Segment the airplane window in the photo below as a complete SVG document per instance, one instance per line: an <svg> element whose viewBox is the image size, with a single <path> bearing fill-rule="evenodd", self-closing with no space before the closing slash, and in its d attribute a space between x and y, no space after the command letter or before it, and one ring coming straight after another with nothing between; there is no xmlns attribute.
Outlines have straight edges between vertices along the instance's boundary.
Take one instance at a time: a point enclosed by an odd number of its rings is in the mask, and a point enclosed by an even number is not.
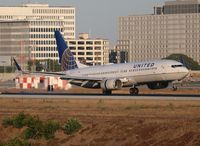
<svg viewBox="0 0 200 146"><path fill-rule="evenodd" d="M172 65L171 67L173 68L182 67L184 66L182 65Z"/></svg>

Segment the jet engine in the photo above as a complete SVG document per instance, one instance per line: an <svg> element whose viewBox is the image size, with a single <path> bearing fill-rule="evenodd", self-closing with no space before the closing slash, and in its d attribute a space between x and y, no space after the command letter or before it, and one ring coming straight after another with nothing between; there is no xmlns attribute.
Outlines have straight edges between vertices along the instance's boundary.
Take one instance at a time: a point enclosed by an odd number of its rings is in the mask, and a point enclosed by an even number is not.
<svg viewBox="0 0 200 146"><path fill-rule="evenodd" d="M114 90L121 89L123 85L122 81L118 79L108 79L110 80L105 80L101 82L101 88L104 90Z"/></svg>
<svg viewBox="0 0 200 146"><path fill-rule="evenodd" d="M167 82L152 82L154 83L149 83L147 84L148 88L153 90L158 89L162 89L167 88L169 83Z"/></svg>

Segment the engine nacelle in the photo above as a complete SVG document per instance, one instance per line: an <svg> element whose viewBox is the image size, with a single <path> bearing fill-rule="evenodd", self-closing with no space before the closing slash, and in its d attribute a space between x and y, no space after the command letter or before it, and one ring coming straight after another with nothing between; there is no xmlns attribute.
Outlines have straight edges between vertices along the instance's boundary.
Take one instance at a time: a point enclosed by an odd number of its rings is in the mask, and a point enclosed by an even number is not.
<svg viewBox="0 0 200 146"><path fill-rule="evenodd" d="M122 81L118 79L111 79L107 80L103 80L101 83L101 88L104 90L114 90L121 89L123 85Z"/></svg>
<svg viewBox="0 0 200 146"><path fill-rule="evenodd" d="M147 84L148 88L153 90L158 89L162 89L167 88L169 83L167 82L153 82L155 83L151 83Z"/></svg>

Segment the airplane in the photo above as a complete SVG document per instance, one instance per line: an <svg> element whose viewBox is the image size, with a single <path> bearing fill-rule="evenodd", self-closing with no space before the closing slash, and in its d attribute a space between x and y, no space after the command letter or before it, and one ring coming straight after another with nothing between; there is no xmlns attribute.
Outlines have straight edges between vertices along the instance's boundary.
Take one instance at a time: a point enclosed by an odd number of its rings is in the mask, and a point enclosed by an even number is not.
<svg viewBox="0 0 200 146"><path fill-rule="evenodd" d="M86 88L101 89L104 95L111 95L113 90L119 90L126 87L130 87L129 92L132 95L138 95L139 91L138 86L147 85L148 88L153 90L158 89L163 89L168 87L169 83L175 81L179 81L185 78L189 73L188 69L180 62L172 60L167 60L163 59L159 60L148 61L129 63L112 64L108 65L98 66L94 66L79 68L76 62L73 54L68 47L60 31L55 31L55 35L57 47L59 55L59 61L61 64L62 72L56 73L48 72L46 73L42 72L42 74L53 75L60 76L60 79L64 80L68 80L69 84L75 85ZM19 66L15 60L15 63L19 71Z"/></svg>
<svg viewBox="0 0 200 146"><path fill-rule="evenodd" d="M60 32L55 30L55 36L57 44L57 48L59 53L59 57L62 69L65 73L65 76L59 77L63 80L69 80L71 84L77 85L86 88L100 88L103 90L103 94L109 95L112 94L112 90L118 90L124 87L130 87L129 91L131 95L136 95L140 92L137 86L143 85L147 85L151 89L160 89L167 88L170 82L181 80L187 76L189 72L187 68L181 63L173 60L159 60L149 61L130 63L115 64L99 66L95 66L83 68L78 68L74 57L64 40Z"/></svg>

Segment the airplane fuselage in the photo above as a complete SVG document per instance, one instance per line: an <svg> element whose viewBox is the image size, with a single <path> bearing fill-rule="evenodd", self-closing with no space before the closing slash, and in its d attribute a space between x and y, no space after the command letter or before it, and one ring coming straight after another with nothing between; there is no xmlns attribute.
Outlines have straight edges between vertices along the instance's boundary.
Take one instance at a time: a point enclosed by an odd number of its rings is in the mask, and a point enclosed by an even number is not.
<svg viewBox="0 0 200 146"><path fill-rule="evenodd" d="M88 77L94 78L109 79L118 79L124 82L123 86L129 86L142 84L154 82L162 82L162 81L166 82L170 82L176 80L180 80L187 76L188 72L187 68L185 67L180 63L176 61L170 60L157 60L155 61L150 61L142 62L130 63L116 64L100 66L89 67L85 68L77 69L66 71L67 76Z"/></svg>

